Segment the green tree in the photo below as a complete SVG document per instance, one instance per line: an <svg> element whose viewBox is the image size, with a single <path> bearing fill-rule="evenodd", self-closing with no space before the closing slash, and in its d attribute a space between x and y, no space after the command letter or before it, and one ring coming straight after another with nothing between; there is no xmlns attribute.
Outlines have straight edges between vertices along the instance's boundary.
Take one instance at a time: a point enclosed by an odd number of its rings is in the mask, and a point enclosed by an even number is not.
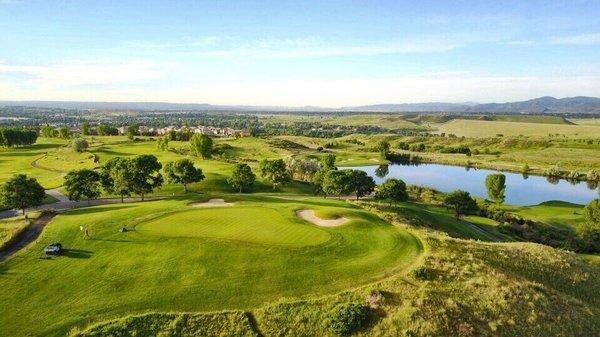
<svg viewBox="0 0 600 337"><path fill-rule="evenodd" d="M86 200L97 199L100 195L100 174L94 170L86 169L70 171L65 177L64 185L67 192L67 197L71 200L79 201L85 198Z"/></svg>
<svg viewBox="0 0 600 337"><path fill-rule="evenodd" d="M58 133L59 137L65 139L67 139L71 137L71 132L67 126L59 128Z"/></svg>
<svg viewBox="0 0 600 337"><path fill-rule="evenodd" d="M81 127L81 133L83 136L87 136L90 135L90 126L89 122L84 122Z"/></svg>
<svg viewBox="0 0 600 337"><path fill-rule="evenodd" d="M120 157L114 157L105 163L101 168L101 183L104 189L108 193L115 194L121 196L121 202L123 202L125 196L130 196L132 192L131 182L133 177L133 172L131 168L131 161L128 159Z"/></svg>
<svg viewBox="0 0 600 337"><path fill-rule="evenodd" d="M244 163L236 165L233 171L231 176L227 180L230 185L241 193L248 189L252 187L256 179L255 175L252 171L249 165Z"/></svg>
<svg viewBox="0 0 600 337"><path fill-rule="evenodd" d="M600 224L600 199L596 199L594 200L593 200L586 206L584 210L585 212L586 220L594 224Z"/></svg>
<svg viewBox="0 0 600 337"><path fill-rule="evenodd" d="M393 202L402 202L408 200L408 195L405 182L399 179L393 178L389 178L382 184L376 187L375 198L379 200L387 200L390 204Z"/></svg>
<svg viewBox="0 0 600 337"><path fill-rule="evenodd" d="M506 182L505 184L506 176L503 174L491 174L486 177L485 184L487 191L488 195L490 199L499 204L503 203L505 199Z"/></svg>
<svg viewBox="0 0 600 337"><path fill-rule="evenodd" d="M129 140L132 140L136 137L135 136L139 135L138 131L138 127L135 125L131 125L127 127L126 133Z"/></svg>
<svg viewBox="0 0 600 337"><path fill-rule="evenodd" d="M26 216L26 208L30 207L39 206L41 205L45 196L44 188L39 184L35 178L29 178L23 174L15 175L0 187L0 204L12 208L22 210L24 216Z"/></svg>
<svg viewBox="0 0 600 337"><path fill-rule="evenodd" d="M184 191L187 192L188 191L187 186L188 184L202 181L205 177L201 168L196 168L191 160L187 159L181 159L176 161L167 163L164 168L164 171L168 182L171 183L182 184L184 187Z"/></svg>
<svg viewBox="0 0 600 337"><path fill-rule="evenodd" d="M348 170L330 170L324 175L322 184L322 188L323 192L327 195L335 195L339 198L343 195L347 195L353 192L353 184L351 180L351 175L346 172Z"/></svg>
<svg viewBox="0 0 600 337"><path fill-rule="evenodd" d="M453 209L455 213L457 220L462 215L468 214L468 213L476 210L477 208L476 202L473 199L468 192L460 190L456 190L452 192L445 195L444 200L444 204L448 207Z"/></svg>
<svg viewBox="0 0 600 337"><path fill-rule="evenodd" d="M165 136L163 137L159 137L157 140L157 148L161 151L166 151L168 150L169 142L169 138Z"/></svg>
<svg viewBox="0 0 600 337"><path fill-rule="evenodd" d="M326 154L320 157L319 164L321 169L322 168L327 168L328 170L337 168L335 166L336 157L335 154Z"/></svg>
<svg viewBox="0 0 600 337"><path fill-rule="evenodd" d="M140 155L128 160L132 163L129 166L131 170L131 191L140 196L143 202L145 194L151 193L156 188L160 187L163 182L163 178L160 172L162 165L154 155Z"/></svg>
<svg viewBox="0 0 600 337"><path fill-rule="evenodd" d="M271 160L263 159L259 164L259 171L262 177L268 180L272 185L274 190L280 185L284 183L289 182L291 179L290 175L286 167L286 165L283 159Z"/></svg>
<svg viewBox="0 0 600 337"><path fill-rule="evenodd" d="M190 146L191 150L196 156L200 156L205 159L210 158L212 155L213 147L213 143L212 139L208 136L203 134L194 134L190 140Z"/></svg>
<svg viewBox="0 0 600 337"><path fill-rule="evenodd" d="M51 138L57 137L58 133L57 132L54 128L47 125L43 127L42 127L40 131L40 134L42 137Z"/></svg>
<svg viewBox="0 0 600 337"><path fill-rule="evenodd" d="M348 180L351 185L350 188L355 195L357 200L362 197L371 194L374 190L376 185L374 179L366 174L368 173L361 170L343 170L348 177Z"/></svg>
<svg viewBox="0 0 600 337"><path fill-rule="evenodd" d="M77 152L84 152L89 146L88 142L84 139L82 138L76 138L72 140L71 145L72 149Z"/></svg>
<svg viewBox="0 0 600 337"><path fill-rule="evenodd" d="M383 140L377 144L377 149L379 152L382 159L387 159L389 155L390 151L390 145L389 141L385 140Z"/></svg>

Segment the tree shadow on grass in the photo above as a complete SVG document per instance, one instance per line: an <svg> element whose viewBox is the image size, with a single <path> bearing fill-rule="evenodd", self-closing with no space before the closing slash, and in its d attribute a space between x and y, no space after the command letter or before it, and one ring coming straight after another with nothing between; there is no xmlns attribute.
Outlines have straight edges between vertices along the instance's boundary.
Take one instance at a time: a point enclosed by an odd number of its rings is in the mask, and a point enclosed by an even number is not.
<svg viewBox="0 0 600 337"><path fill-rule="evenodd" d="M69 210L63 214L66 215L85 215L95 213L108 212L135 207L136 206L128 205L124 205L107 208L100 208L96 207L92 206ZM101 205L97 205L95 206L99 206Z"/></svg>
<svg viewBox="0 0 600 337"><path fill-rule="evenodd" d="M91 257L92 253L92 252L87 250L73 249L65 249L59 254L62 256L70 258L83 259L87 259Z"/></svg>

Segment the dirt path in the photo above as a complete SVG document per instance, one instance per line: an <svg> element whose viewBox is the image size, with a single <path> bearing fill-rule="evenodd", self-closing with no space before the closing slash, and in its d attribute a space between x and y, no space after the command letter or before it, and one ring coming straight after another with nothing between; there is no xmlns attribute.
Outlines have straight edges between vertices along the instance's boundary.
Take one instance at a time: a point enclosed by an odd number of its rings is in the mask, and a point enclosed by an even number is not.
<svg viewBox="0 0 600 337"><path fill-rule="evenodd" d="M316 216L314 210L300 210L296 212L297 216L303 219L319 226L328 227L333 227L342 225L348 221L348 218L342 217L335 219L323 219Z"/></svg>
<svg viewBox="0 0 600 337"><path fill-rule="evenodd" d="M26 227L8 244L1 249L0 250L0 262L9 257L35 240L40 234L45 226L53 219L56 214L44 214L38 218L33 221Z"/></svg>

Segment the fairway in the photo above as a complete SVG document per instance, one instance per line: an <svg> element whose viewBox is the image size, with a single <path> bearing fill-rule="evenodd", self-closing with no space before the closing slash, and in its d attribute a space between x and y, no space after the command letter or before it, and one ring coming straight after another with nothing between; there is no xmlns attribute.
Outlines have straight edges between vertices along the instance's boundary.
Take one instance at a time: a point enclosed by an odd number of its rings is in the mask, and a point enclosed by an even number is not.
<svg viewBox="0 0 600 337"><path fill-rule="evenodd" d="M73 327L137 312L155 311L199 311L254 308L279 299L328 294L359 286L405 269L418 257L422 250L421 242L414 236L349 203L315 198L292 200L263 196L224 196L225 200L235 202L233 207L200 209L189 205L196 200L181 198L140 203L107 205L73 210L57 216L48 226L37 241L0 265L0 317L1 335L62 336ZM351 220L343 226L328 228L320 227L297 218L295 212L301 208L345 216ZM61 242L66 249L64 255L43 259L42 247L53 242ZM80 225L88 227L92 238L83 240ZM122 233L118 230L124 226L133 230ZM18 310L14 310L15 303L19 303Z"/></svg>

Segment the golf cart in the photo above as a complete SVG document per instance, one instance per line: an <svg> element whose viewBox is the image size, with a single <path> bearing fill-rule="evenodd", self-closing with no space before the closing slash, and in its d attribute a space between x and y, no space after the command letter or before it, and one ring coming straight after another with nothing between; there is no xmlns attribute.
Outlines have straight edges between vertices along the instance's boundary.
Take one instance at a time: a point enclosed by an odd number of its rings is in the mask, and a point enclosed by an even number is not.
<svg viewBox="0 0 600 337"><path fill-rule="evenodd" d="M46 255L55 255L59 254L62 250L62 244L60 243L54 243L49 245L44 248L44 251Z"/></svg>

